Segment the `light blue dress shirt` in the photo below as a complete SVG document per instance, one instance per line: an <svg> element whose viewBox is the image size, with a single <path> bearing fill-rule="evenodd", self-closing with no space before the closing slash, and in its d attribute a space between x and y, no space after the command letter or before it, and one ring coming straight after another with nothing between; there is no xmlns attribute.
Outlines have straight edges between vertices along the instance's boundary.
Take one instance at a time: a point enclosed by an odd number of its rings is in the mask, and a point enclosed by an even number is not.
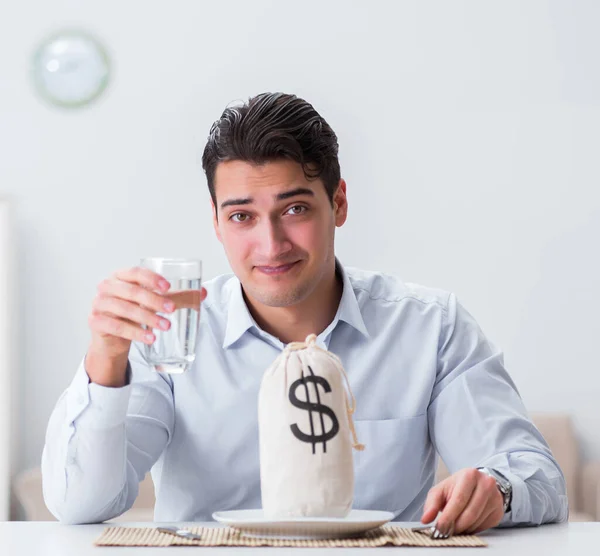
<svg viewBox="0 0 600 556"><path fill-rule="evenodd" d="M569 515L565 479L542 436L532 424L514 384L504 368L502 354L490 344L471 315L458 303L454 294L406 283L388 275L340 267L343 283L343 292L338 311L330 325L318 337L317 344L340 356L356 399L355 425L359 441L367 446L364 452L355 452L355 485L354 508L392 511L398 521L419 521L427 493L432 486L439 452L451 473L466 467L486 466L499 470L513 485L512 506L501 525L565 521ZM156 490L155 521L210 521L215 510L261 508L258 440L257 401L262 374L285 347L278 339L260 329L247 309L238 279L226 274L204 284L209 294L202 307L196 361L188 372L177 375L160 374L147 367L136 344L131 347L131 383L121 388L108 388L90 382L83 362L50 416L42 458L43 488L46 505L59 520L70 523L100 522L117 516L132 507L141 481L150 469Z"/></svg>

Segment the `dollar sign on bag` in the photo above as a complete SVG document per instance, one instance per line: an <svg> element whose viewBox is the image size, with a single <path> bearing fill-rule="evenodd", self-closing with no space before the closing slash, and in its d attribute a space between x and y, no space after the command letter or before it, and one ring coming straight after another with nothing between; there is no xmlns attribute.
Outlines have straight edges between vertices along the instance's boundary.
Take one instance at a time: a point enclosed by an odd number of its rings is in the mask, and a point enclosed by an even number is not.
<svg viewBox="0 0 600 556"><path fill-rule="evenodd" d="M328 406L321 404L319 390L318 386L321 385L326 393L331 392L331 387L328 381L323 377L315 375L309 365L310 376L305 377L303 371L301 378L297 380L290 386L289 393L289 399L292 405L300 409L309 411L309 418L311 434L306 434L300 430L297 424L290 425L291 430L295 437L304 442L312 444L312 453L316 454L316 444L322 442L324 454L326 451L326 442L334 438L339 430L339 423L333 410ZM313 419L313 412L317 412L320 418L321 434L315 434L315 429ZM309 389L307 383L311 381L314 385L316 393L316 403L311 401ZM299 400L296 394L297 387L303 387L306 395L306 401ZM325 432L324 413L332 420L332 428Z"/></svg>

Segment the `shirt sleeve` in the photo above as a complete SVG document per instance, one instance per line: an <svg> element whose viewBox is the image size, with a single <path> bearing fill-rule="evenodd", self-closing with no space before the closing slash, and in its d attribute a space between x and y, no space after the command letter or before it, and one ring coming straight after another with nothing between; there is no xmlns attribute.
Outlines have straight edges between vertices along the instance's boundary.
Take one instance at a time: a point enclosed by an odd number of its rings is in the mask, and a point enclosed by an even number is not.
<svg viewBox="0 0 600 556"><path fill-rule="evenodd" d="M58 520L67 523L94 523L114 518L131 508L138 494L139 483L162 454L172 435L174 419L173 398L169 378L150 369L146 364L139 349L134 343L130 352L128 367L128 384L119 388L106 387L90 382L85 367L85 358L78 369L72 382L59 399L49 419L42 456L43 495L47 507Z"/></svg>
<svg viewBox="0 0 600 556"><path fill-rule="evenodd" d="M430 432L435 447L451 473L467 467L488 467L498 470L511 482L513 490L511 508L499 526L528 525L566 521L568 517L568 505L565 479L545 440L529 418L517 388L504 367L502 352L493 347L471 315L457 301L451 293L441 330L437 374L428 413Z"/></svg>

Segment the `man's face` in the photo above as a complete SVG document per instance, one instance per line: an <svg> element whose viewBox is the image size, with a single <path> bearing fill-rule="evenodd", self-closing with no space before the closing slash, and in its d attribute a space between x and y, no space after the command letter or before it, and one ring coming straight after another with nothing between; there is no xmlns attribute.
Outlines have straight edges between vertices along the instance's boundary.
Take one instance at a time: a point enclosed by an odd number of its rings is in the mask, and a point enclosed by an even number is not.
<svg viewBox="0 0 600 556"><path fill-rule="evenodd" d="M220 162L217 167L215 177L215 192L217 204L213 209L215 231L224 248L231 267L242 284L247 295L253 300L271 307L284 307L296 304L307 298L319 285L334 262L334 230L345 222L347 209L345 181L341 180L332 205L321 180L307 181L300 164L287 160L276 160L259 166L240 161Z"/></svg>

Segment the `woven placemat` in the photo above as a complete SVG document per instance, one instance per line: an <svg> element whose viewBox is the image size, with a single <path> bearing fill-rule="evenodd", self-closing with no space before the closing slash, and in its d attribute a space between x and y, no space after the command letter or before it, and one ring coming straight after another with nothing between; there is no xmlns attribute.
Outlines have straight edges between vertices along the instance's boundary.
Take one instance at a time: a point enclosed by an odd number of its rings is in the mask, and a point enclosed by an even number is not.
<svg viewBox="0 0 600 556"><path fill-rule="evenodd" d="M194 526L185 528L201 536L203 540L190 540L159 532L153 527L131 527L113 526L105 528L99 538L93 543L97 546L144 546L148 547L171 546L228 546L251 547L271 546L278 547L374 547L390 545L396 546L451 547L486 547L488 543L473 535L457 535L444 540L434 540L423 534L396 526L386 526L370 531L359 537L341 539L307 540L282 539L262 537L261 538L246 536L234 529L227 527L206 527Z"/></svg>

